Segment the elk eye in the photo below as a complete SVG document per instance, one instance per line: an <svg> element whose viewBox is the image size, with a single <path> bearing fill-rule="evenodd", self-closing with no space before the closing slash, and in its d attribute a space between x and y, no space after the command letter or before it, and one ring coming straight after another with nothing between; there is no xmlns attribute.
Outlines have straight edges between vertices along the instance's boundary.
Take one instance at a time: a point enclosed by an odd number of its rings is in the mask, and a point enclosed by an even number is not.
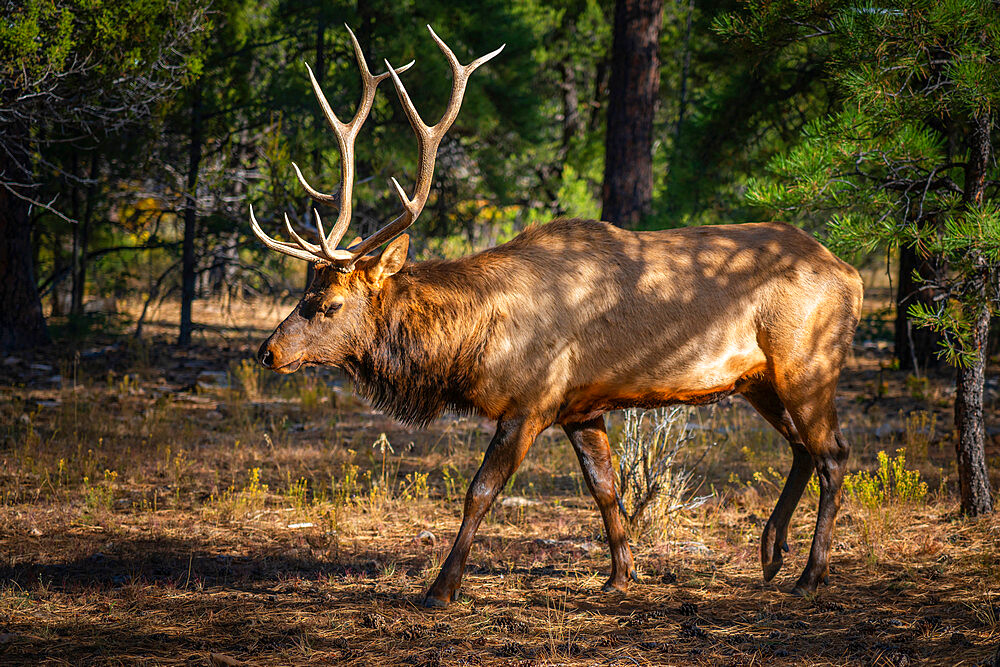
<svg viewBox="0 0 1000 667"><path fill-rule="evenodd" d="M332 303L327 307L325 312L327 315L331 315L337 311L340 310L343 305L343 301L339 301Z"/></svg>

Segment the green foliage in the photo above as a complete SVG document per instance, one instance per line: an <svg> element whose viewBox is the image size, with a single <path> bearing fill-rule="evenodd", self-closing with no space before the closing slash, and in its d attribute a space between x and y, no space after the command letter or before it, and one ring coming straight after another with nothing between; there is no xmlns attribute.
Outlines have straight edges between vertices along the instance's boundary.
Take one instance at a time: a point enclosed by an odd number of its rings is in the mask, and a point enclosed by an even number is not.
<svg viewBox="0 0 1000 667"><path fill-rule="evenodd" d="M118 474L114 471L105 469L102 480L96 480L92 483L88 476L84 476L83 482L85 502L88 509L95 511L111 512L114 508L115 494Z"/></svg>
<svg viewBox="0 0 1000 667"><path fill-rule="evenodd" d="M237 490L234 483L217 495L213 494L208 501L224 520L232 520L241 519L263 509L266 505L269 489L268 484L261 484L261 470L259 466L249 469L246 483L242 489ZM288 494L289 498L293 497L294 493L290 490Z"/></svg>
<svg viewBox="0 0 1000 667"><path fill-rule="evenodd" d="M289 479L289 486L285 494L287 500L295 510L302 512L308 509L310 504L310 500L308 484L308 479L301 477L293 482Z"/></svg>
<svg viewBox="0 0 1000 667"><path fill-rule="evenodd" d="M128 0L124 2L109 2L102 0L26 0L7 4L0 21L0 74L6 85L35 92L52 83L44 80L52 73L70 74L71 85L94 84L96 78L121 78L144 72L161 57L163 44L172 39L180 24L205 6L197 0ZM192 54L184 59L183 67L194 72L200 65L199 56Z"/></svg>
<svg viewBox="0 0 1000 667"><path fill-rule="evenodd" d="M789 222L824 221L826 241L835 251L852 256L902 247L912 248L919 257L934 258L935 274L915 277L938 296L932 304L917 301L909 313L914 322L943 333L942 356L955 365L966 365L983 354L973 329L983 307L995 310L1000 303L995 277L1000 265L1000 211L995 201L998 174L992 165L981 178L970 177L969 163L981 159L984 142L974 130L982 124L995 137L996 122L991 117L1000 102L1000 17L993 3L977 0L912 0L862 5L841 1L821 4L750 1L744 11L724 17L715 24L718 30L755 52L779 52L812 41L823 41L830 50L825 72L840 94L840 105L806 125L798 143L771 160L765 173L749 183L748 198L751 203Z"/></svg>
<svg viewBox="0 0 1000 667"><path fill-rule="evenodd" d="M880 561L879 552L884 550L886 542L892 542L898 533L896 528L902 514L902 509L917 504L924 504L927 496L927 484L920 479L920 473L915 470L907 470L904 449L899 449L896 456L891 458L882 450L877 455L878 467L873 471L862 471L844 476L842 492L852 505L852 515L857 523L859 536L867 551L870 564ZM818 486L811 479L810 487Z"/></svg>
<svg viewBox="0 0 1000 667"><path fill-rule="evenodd" d="M824 78L822 64L828 59L828 45L815 41L793 44L780 51L748 56L729 42L719 39L713 32L742 16L731 13L745 4L720 0L696 3L690 41L686 39L683 14L671 22L669 3L665 18L661 54L664 95L659 141L663 144L656 154L663 180L658 179L655 227L760 220L760 212L744 196L747 181L762 171L769 160L794 144L804 124L822 114L829 104L829 84ZM683 116L678 92L684 87L687 110ZM690 56L690 68L685 82L683 63Z"/></svg>
<svg viewBox="0 0 1000 667"><path fill-rule="evenodd" d="M19 77L24 82L49 69L62 70L74 44L73 34L74 14L70 7L58 7L53 0L33 0L7 10L11 13L0 24L0 67L5 79Z"/></svg>
<svg viewBox="0 0 1000 667"><path fill-rule="evenodd" d="M149 141L136 150L123 135L151 130L150 121L202 67L198 47L207 27L207 0L21 0L0 6L0 141L3 145L0 188L34 205L30 220L20 219L7 223L22 228L32 227L39 242L34 256L41 265L34 272L43 286L67 289L67 255L74 251L61 245L80 230L79 220L95 221L88 240L98 247L119 245L129 235L97 221L118 218L109 201L119 194L101 167L133 179L147 171L135 168L139 156L149 156ZM102 258L100 268L120 265L121 256ZM108 280L123 287L122 270ZM88 249L77 246L78 256Z"/></svg>

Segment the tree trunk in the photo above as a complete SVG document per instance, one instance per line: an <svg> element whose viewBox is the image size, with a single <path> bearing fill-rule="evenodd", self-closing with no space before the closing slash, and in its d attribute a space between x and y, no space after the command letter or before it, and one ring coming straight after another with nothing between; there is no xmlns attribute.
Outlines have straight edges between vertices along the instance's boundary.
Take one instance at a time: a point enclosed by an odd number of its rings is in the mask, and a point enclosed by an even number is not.
<svg viewBox="0 0 1000 667"><path fill-rule="evenodd" d="M189 157L184 214L184 224L182 254L182 282L180 326L178 340L179 345L186 346L190 344L193 329L192 306L195 295L196 271L194 246L197 221L197 189L203 138L202 133L202 85L200 81L194 84L192 95Z"/></svg>
<svg viewBox="0 0 1000 667"><path fill-rule="evenodd" d="M989 310L986 304L987 295L985 282L982 282L973 322L972 340L977 353L969 364L959 367L956 387L955 420L958 433L956 448L960 486L962 513L973 516L992 512L992 502L985 458L985 423L983 409L983 394L986 360L985 352L989 328Z"/></svg>
<svg viewBox="0 0 1000 667"><path fill-rule="evenodd" d="M71 314L78 316L83 313L83 303L85 296L85 289L87 258L89 240L90 224L93 213L94 203L94 184L97 174L97 165L98 155L97 150L93 150L90 155L89 177L90 183L86 186L85 201L82 216L77 216L77 224L74 228L74 247L71 310ZM73 208L77 208L76 203Z"/></svg>
<svg viewBox="0 0 1000 667"><path fill-rule="evenodd" d="M318 11L315 41L315 51L313 67L315 77L318 83L323 86L327 69L325 47L325 35L327 27L327 18L323 7L319 6ZM322 138L328 130L326 117L317 103L314 108L316 133ZM304 219L308 220L311 215L311 211L314 207L322 216L326 216L328 211L321 203L317 202L306 196L306 205L304 211ZM322 173L322 153L318 145L312 152L312 163L314 177L318 178ZM309 262L306 267L304 288L308 289L311 285L315 276L315 268L313 263ZM367 46L363 29L361 44Z"/></svg>
<svg viewBox="0 0 1000 667"><path fill-rule="evenodd" d="M599 60L595 69L593 91L591 102L591 109L587 124L586 132L599 132L604 113L607 107L607 96L609 87L611 54L607 55Z"/></svg>
<svg viewBox="0 0 1000 667"><path fill-rule="evenodd" d="M73 180L69 186L70 190L71 208L73 218L76 222L72 225L72 240L70 274L71 279L70 294L70 314L74 316L81 315L83 305L77 302L79 266L82 254L81 205L80 186L78 180L80 174L79 163L79 151L74 148L71 160L71 167ZM53 295L58 296L58 290L54 286Z"/></svg>
<svg viewBox="0 0 1000 667"><path fill-rule="evenodd" d="M992 502L985 459L985 428L983 408L983 392L985 379L986 351L989 328L989 312L987 296L989 274L985 258L979 257L974 260L980 266L971 278L970 290L963 296L970 311L972 359L958 368L956 384L955 421L958 432L956 448L961 497L961 510L965 515L976 516L992 511ZM966 205L972 207L982 203L991 150L990 135L992 120L989 112L981 112L972 118L969 133L969 156L966 164L964 198Z"/></svg>
<svg viewBox="0 0 1000 667"><path fill-rule="evenodd" d="M561 170L569 153L572 143L582 130L582 121L579 111L579 99L575 68L571 62L564 62L559 65L561 77L561 87L563 112L561 145L557 165Z"/></svg>
<svg viewBox="0 0 1000 667"><path fill-rule="evenodd" d="M675 153L679 151L683 125L687 109L688 99L687 91L692 51L691 46L691 36L695 4L694 0L689 0L687 11L684 38L684 52L679 89L677 117L674 130L674 149Z"/></svg>
<svg viewBox="0 0 1000 667"><path fill-rule="evenodd" d="M53 275L60 275L67 271L67 263L64 256L62 245L62 237L57 231L47 235L52 243L50 247L52 256L53 270ZM65 313L64 305L66 304L61 282L57 282L53 286L50 297L51 301L50 317L62 317ZM69 268L71 273L71 265Z"/></svg>
<svg viewBox="0 0 1000 667"><path fill-rule="evenodd" d="M894 348L901 369L914 371L918 373L939 365L939 358L936 353L939 348L940 334L927 327L914 327L907 313L912 304L920 302L932 305L934 294L926 289L921 290L922 282L913 278L914 270L925 280L940 274L940 269L931 258L918 254L916 250L905 245L900 248L899 272L897 285Z"/></svg>
<svg viewBox="0 0 1000 667"><path fill-rule="evenodd" d="M612 63L607 120L602 219L621 226L634 226L648 210L652 197L652 159L653 121L659 89L658 41L662 19L662 0L617 0L615 11Z"/></svg>
<svg viewBox="0 0 1000 667"><path fill-rule="evenodd" d="M35 279L34 261L29 220L29 204L14 195L4 187L0 187L0 304L0 350L6 352L33 347L50 342ZM23 154L10 156L8 152L0 151L0 173L6 182L21 183L31 182L31 175L24 171L29 158Z"/></svg>

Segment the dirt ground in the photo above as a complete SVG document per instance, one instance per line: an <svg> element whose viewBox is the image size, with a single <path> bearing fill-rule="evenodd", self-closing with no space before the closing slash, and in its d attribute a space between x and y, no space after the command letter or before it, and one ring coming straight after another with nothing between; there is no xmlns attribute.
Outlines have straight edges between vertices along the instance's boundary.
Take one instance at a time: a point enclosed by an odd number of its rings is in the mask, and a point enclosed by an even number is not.
<svg viewBox="0 0 1000 667"><path fill-rule="evenodd" d="M624 595L599 591L611 568L600 521L565 436L553 428L542 435L478 533L459 601L440 611L419 606L457 531L465 491L492 433L492 425L478 418L448 415L424 430L403 427L365 407L336 372L312 368L284 378L265 373L251 362L254 350L280 316L282 307L248 304L221 310L193 347L181 350L160 337L153 317L143 341L102 332L0 362L0 664L393 665L771 665L1000 665L1000 516L971 520L958 516L949 373L919 378L892 369L886 343L860 333L837 406L853 450L851 470L872 470L881 450L894 457L900 448L927 488L919 500L887 499L872 510L847 497L835 535L831 583L804 600L786 593L805 564L815 518L816 493L808 490L793 521L785 567L771 584L761 580L757 541L790 463L788 448L739 397L697 411L690 427L700 434L684 452L685 462L696 462L703 506L666 517L657 530L632 544L642 579ZM1000 394L994 362L987 391L992 484L1000 484Z"/></svg>

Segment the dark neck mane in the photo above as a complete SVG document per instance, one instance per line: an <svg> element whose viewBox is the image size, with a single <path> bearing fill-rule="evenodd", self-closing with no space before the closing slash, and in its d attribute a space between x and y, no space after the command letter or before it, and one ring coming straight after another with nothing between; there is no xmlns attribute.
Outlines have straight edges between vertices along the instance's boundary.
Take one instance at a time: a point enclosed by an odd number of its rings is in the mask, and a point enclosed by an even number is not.
<svg viewBox="0 0 1000 667"><path fill-rule="evenodd" d="M410 263L388 280L372 301L374 328L351 346L358 351L344 361L344 367L354 382L357 391L376 408L405 423L424 426L448 408L460 412L483 412L474 399L480 367L492 326L492 319L476 287L478 271L465 260Z"/></svg>

